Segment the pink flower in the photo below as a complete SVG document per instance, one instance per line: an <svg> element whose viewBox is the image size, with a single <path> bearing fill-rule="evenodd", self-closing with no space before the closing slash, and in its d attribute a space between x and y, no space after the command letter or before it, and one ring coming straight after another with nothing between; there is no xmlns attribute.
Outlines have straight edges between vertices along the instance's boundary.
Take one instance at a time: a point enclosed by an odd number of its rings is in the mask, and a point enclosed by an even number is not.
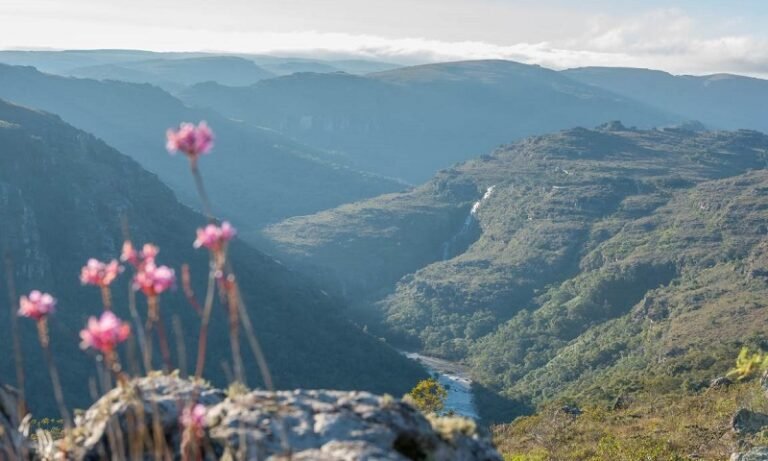
<svg viewBox="0 0 768 461"><path fill-rule="evenodd" d="M153 244L148 243L143 246L142 250L141 255L145 262L154 261L156 257L159 253L159 247Z"/></svg>
<svg viewBox="0 0 768 461"><path fill-rule="evenodd" d="M90 317L87 324L87 327L80 332L81 342L80 347L84 349L91 348L98 350L103 353L107 354L111 353L118 344L126 340L130 334L130 325L123 322L110 311L103 312L100 318Z"/></svg>
<svg viewBox="0 0 768 461"><path fill-rule="evenodd" d="M37 290L32 290L28 296L22 296L20 299L20 308L17 315L38 320L39 320L55 311L56 299L47 293L43 293Z"/></svg>
<svg viewBox="0 0 768 461"><path fill-rule="evenodd" d="M133 265L138 265L139 261L139 254L135 249L130 241L126 240L123 245L120 260L124 262L127 262Z"/></svg>
<svg viewBox="0 0 768 461"><path fill-rule="evenodd" d="M198 438L202 438L204 434L204 429L207 425L205 420L207 411L205 406L199 403L194 405L185 407L182 412L180 419L180 422L183 428L190 431Z"/></svg>
<svg viewBox="0 0 768 461"><path fill-rule="evenodd" d="M201 154L205 154L209 152L213 145L213 134L211 130L204 121L198 124L196 128L193 123L182 123L178 130L168 129L166 134L167 138L166 148L171 154L180 151L187 155L190 159L196 160Z"/></svg>
<svg viewBox="0 0 768 461"><path fill-rule="evenodd" d="M174 270L166 266L156 266L153 260L145 261L145 262L138 272L134 275L133 286L134 290L141 290L146 296L151 297L157 296L175 285L175 274Z"/></svg>
<svg viewBox="0 0 768 461"><path fill-rule="evenodd" d="M224 221L219 227L213 224L209 224L204 228L197 229L197 237L193 244L195 248L205 247L213 251L217 251L223 248L224 244L234 238L236 234L236 229L231 226L229 222Z"/></svg>
<svg viewBox="0 0 768 461"><path fill-rule="evenodd" d="M92 258L91 258L81 270L80 280L83 285L93 285L103 287L109 286L117 277L122 272L123 268L119 265L118 261L114 260L107 264Z"/></svg>
<svg viewBox="0 0 768 461"><path fill-rule="evenodd" d="M121 256L121 261L130 263L134 266L138 267L147 262L154 261L160 249L155 245L148 243L143 245L142 249L140 252L135 249L130 241L125 241L123 245Z"/></svg>

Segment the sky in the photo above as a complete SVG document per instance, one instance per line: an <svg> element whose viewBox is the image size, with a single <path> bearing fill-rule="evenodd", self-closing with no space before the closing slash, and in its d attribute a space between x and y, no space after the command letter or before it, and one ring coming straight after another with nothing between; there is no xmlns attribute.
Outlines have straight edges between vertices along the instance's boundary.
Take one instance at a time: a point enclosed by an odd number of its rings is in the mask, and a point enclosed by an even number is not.
<svg viewBox="0 0 768 461"><path fill-rule="evenodd" d="M0 7L0 49L141 49L159 51L212 51L340 58L360 57L407 64L451 60L501 58L542 65L558 69L591 65L645 67L680 73L698 74L727 72L768 77L768 0L687 0L671 1L649 0L382 0L2 0Z"/></svg>

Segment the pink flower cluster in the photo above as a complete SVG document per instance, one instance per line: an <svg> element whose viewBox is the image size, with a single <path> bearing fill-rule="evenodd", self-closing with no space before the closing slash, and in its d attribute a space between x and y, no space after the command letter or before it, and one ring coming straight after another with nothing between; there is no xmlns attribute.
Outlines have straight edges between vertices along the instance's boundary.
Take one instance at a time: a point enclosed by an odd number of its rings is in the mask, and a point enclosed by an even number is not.
<svg viewBox="0 0 768 461"><path fill-rule="evenodd" d="M56 299L48 293L43 293L37 290L32 290L28 296L22 296L20 299L20 308L17 315L30 318L38 321L55 311Z"/></svg>
<svg viewBox="0 0 768 461"><path fill-rule="evenodd" d="M119 265L118 260L113 260L109 263L105 263L93 258L91 258L81 270L80 280L83 285L93 285L101 287L109 286L117 277L122 272L123 267Z"/></svg>
<svg viewBox="0 0 768 461"><path fill-rule="evenodd" d="M207 225L206 227L197 229L197 237L193 244L195 248L205 247L214 252L222 250L227 242L233 239L236 234L236 230L229 222L225 221L219 226L212 224Z"/></svg>
<svg viewBox="0 0 768 461"><path fill-rule="evenodd" d="M178 130L168 129L166 133L167 139L166 149L172 154L178 151L182 152L194 161L201 155L209 152L213 146L213 132L204 121L195 126L193 123L182 123Z"/></svg>
<svg viewBox="0 0 768 461"><path fill-rule="evenodd" d="M158 266L152 261L147 261L135 275L133 282L134 290L140 290L148 297L153 297L158 295L173 287L176 280L174 270L166 266Z"/></svg>
<svg viewBox="0 0 768 461"><path fill-rule="evenodd" d="M202 438L206 424L205 420L207 411L205 406L199 403L194 405L185 407L182 412L180 419L180 423L184 429L189 431L197 438Z"/></svg>
<svg viewBox="0 0 768 461"><path fill-rule="evenodd" d="M123 322L110 311L106 311L101 314L100 318L90 317L87 324L87 327L80 332L81 343L80 347L84 349L91 348L95 349L105 354L111 353L118 344L125 341L129 337L131 330L129 324Z"/></svg>
<svg viewBox="0 0 768 461"><path fill-rule="evenodd" d="M136 267L140 266L145 261L154 261L154 260L159 252L159 248L152 244L145 244L140 252L135 249L130 241L125 241L122 248L121 261L127 262Z"/></svg>
<svg viewBox="0 0 768 461"><path fill-rule="evenodd" d="M130 263L137 269L133 279L133 288L137 291L141 290L147 297L154 297L166 291L174 286L176 279L174 270L164 265L158 266L155 261L155 259L159 252L159 248L151 244L145 244L140 252L136 251L131 242L127 240L123 246L121 260Z"/></svg>

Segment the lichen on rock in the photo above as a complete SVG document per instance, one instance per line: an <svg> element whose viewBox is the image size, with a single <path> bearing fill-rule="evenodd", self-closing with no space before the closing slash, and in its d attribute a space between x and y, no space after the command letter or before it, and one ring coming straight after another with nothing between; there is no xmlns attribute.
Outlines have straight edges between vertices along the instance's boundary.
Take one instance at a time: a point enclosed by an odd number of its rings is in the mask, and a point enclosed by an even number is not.
<svg viewBox="0 0 768 461"><path fill-rule="evenodd" d="M227 397L224 391L172 375L154 375L125 382L106 394L77 418L72 438L74 447L68 449L67 458L81 460L110 459L122 452L126 459L154 459L159 441L171 458L179 460L184 430L179 420L183 409L194 401L206 407L205 430L198 449L202 459L232 459L340 461L366 460L397 461L418 460L501 461L501 457L491 444L476 434L474 423L458 418L428 418L408 404L394 398L358 391L300 390L271 392L256 390ZM39 453L43 458L53 458L57 453Z"/></svg>

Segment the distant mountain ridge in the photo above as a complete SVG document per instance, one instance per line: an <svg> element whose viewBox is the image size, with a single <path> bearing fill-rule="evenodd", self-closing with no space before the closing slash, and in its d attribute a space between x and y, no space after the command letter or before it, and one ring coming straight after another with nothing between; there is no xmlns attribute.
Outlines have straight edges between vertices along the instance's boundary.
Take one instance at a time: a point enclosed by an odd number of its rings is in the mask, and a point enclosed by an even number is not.
<svg viewBox="0 0 768 461"><path fill-rule="evenodd" d="M170 189L132 160L92 136L64 123L60 118L0 101L0 250L10 256L19 295L35 288L53 293L59 300L57 313L51 317L52 346L60 368L68 404L79 408L89 404L88 379L95 371L92 359L79 349L77 333L89 316L100 313L99 290L79 285L79 268L91 257L108 260L119 255L124 236L122 217L126 220L131 237L138 244L153 242L160 246L159 261L178 269L182 263L190 263L194 289L204 290L209 256L192 247L195 229L206 222L205 218L179 203ZM245 300L279 388L303 387L365 389L402 394L424 375L418 366L342 318L339 300L333 299L302 276L238 241L231 250ZM19 318L28 390L36 417L55 415L47 373L41 356L33 322ZM171 333L171 317L179 317L187 343L186 365L193 365L199 318L185 300L180 288L163 295L161 311ZM221 316L222 310L215 305L205 377L224 386L221 364L229 358L227 323ZM9 315L16 315L5 310L0 345L6 357L0 364L4 384L14 381ZM113 286L115 310L122 318L130 318L127 308L128 274L123 274ZM247 357L247 371L250 385L261 383L253 360ZM0 299L9 299L5 282L0 285ZM174 364L183 363L174 348ZM139 309L145 318L147 308L139 301ZM176 168L185 169L180 158ZM126 368L130 371L130 361L125 357ZM0 270L5 280L5 263Z"/></svg>
<svg viewBox="0 0 768 461"><path fill-rule="evenodd" d="M69 78L41 73L30 67L0 65L0 97L18 104L55 113L68 122L101 138L138 161L143 167L156 174L177 193L182 201L192 206L197 206L194 184L183 167L179 168L181 159L169 155L164 149L165 130L183 121L207 120L217 134L215 153L206 172L206 180L210 183L212 196L224 214L240 226L245 235L254 234L264 224L291 216L310 213L362 198L403 189L403 184L335 164L324 153L288 139L275 132L244 123L232 121L212 111L192 109L159 88L144 84Z"/></svg>
<svg viewBox="0 0 768 461"><path fill-rule="evenodd" d="M92 50L64 50L58 51L36 50L0 50L0 62L8 64L33 66L44 72L69 76L73 70L84 67L128 64L149 61L161 62L170 64L175 60L191 60L211 58L239 58L253 63L269 72L278 75L286 75L296 72L345 72L361 74L392 69L402 65L376 60L347 58L343 59L330 59L250 54L198 52L154 52L142 50L120 49L94 49Z"/></svg>
<svg viewBox="0 0 768 461"><path fill-rule="evenodd" d="M577 126L592 126L609 119L622 119L629 125L647 127L677 123L683 119L646 105L576 81L549 69L506 61L467 61L416 66L359 76L340 74L298 74L259 82L247 88L230 88L214 83L196 85L181 93L180 97L190 104L212 108L230 117L271 128L298 140L338 153L354 167L418 183L430 177L438 170L488 151L501 144L526 136Z"/></svg>
<svg viewBox="0 0 768 461"><path fill-rule="evenodd" d="M768 122L764 114L764 109L768 103L768 80L729 74L717 74L701 76L674 75L661 71L645 69L600 67L588 67L565 70L563 74L577 81L607 90L631 99L637 100L685 118L698 120L711 128L724 129L752 129L768 131Z"/></svg>
<svg viewBox="0 0 768 461"><path fill-rule="evenodd" d="M167 91L176 92L194 84L209 81L216 81L229 86L247 86L264 79L275 77L275 74L258 66L252 61L241 58L228 56L206 56L207 57L171 59L173 60L156 59L126 62L117 64L102 64L73 68L65 73L70 76L103 80L116 80L135 83L149 83L159 86Z"/></svg>

